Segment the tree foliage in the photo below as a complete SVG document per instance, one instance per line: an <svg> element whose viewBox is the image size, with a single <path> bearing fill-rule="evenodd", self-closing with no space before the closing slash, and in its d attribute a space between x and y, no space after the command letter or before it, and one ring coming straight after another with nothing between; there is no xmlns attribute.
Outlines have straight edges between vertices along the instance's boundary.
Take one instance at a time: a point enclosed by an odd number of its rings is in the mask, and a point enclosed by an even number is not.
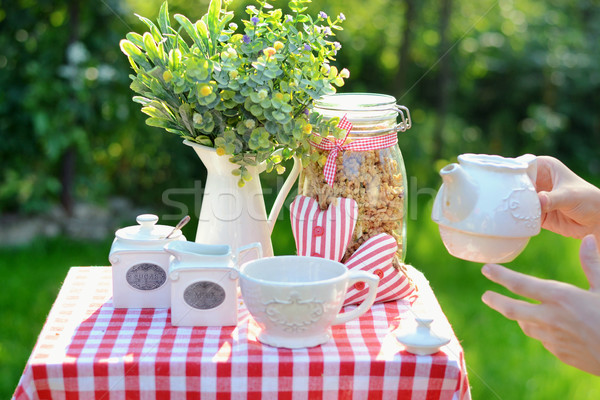
<svg viewBox="0 0 600 400"><path fill-rule="evenodd" d="M441 1L409 1L315 0L310 6L309 13L345 14L344 30L336 36L344 48L337 56L337 66L346 66L352 74L343 91L362 91L392 94L411 110L414 127L400 138L409 174L425 179L434 187L440 182L435 175L437 167L463 152L496 153L512 157L527 152L557 156L579 173L597 183L600 172L600 9L594 0L512 1L476 2L452 0L447 30L440 25ZM58 200L63 185L61 171L67 151L76 153L75 196L101 199L111 193L161 200L153 190L192 180L200 165L176 139L146 126L132 101L127 76L130 68L120 53L118 43L127 32L142 28L132 15L136 12L154 19L160 10L160 0L104 1L93 5L77 0L4 1L0 2L0 133L0 210L37 211ZM209 2L171 1L172 12L185 14L193 21L201 17ZM241 16L247 2L233 1L230 6ZM446 97L447 108L440 108L440 96ZM444 31L447 35L447 49L441 45ZM440 90L441 78L446 89Z"/></svg>

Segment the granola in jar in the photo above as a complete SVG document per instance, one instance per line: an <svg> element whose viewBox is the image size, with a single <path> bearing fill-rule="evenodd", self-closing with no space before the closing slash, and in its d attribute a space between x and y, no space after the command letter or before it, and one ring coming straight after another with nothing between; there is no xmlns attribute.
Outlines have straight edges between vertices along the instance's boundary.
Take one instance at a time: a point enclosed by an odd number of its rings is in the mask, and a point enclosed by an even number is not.
<svg viewBox="0 0 600 400"><path fill-rule="evenodd" d="M409 114L406 108L396 106L395 99L391 96L371 94L336 94L324 98L315 103L315 111L328 118L345 116L353 124L335 160L336 166L332 185L328 184L323 172L329 151L316 147L311 148L318 156L313 157L314 161L305 166L300 178L300 193L318 200L321 209L326 209L336 197L353 198L357 203L359 213L353 236L342 261L346 260L369 238L381 233L391 234L399 245L393 265L402 270L405 251L406 223L404 218L406 199L406 178L403 158L397 143L397 132L410 128L410 116L406 119L404 113ZM343 148L356 141L366 144L359 150ZM398 125L397 120L399 113L403 122Z"/></svg>

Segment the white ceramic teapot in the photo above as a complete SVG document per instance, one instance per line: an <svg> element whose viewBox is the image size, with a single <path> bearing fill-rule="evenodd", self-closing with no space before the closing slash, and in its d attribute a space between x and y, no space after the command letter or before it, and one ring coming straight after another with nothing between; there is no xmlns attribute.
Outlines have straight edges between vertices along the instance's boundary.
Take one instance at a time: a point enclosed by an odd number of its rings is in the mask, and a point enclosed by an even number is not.
<svg viewBox="0 0 600 400"><path fill-rule="evenodd" d="M438 224L442 239L450 254L465 260L486 263L503 263L511 261L525 248L530 237L539 234L541 226L541 209L538 197L534 186L537 172L536 156L528 154L515 158L506 158L495 155L473 154L463 154L458 157L458 162L445 166L440 172L443 182L434 202L432 218Z"/></svg>

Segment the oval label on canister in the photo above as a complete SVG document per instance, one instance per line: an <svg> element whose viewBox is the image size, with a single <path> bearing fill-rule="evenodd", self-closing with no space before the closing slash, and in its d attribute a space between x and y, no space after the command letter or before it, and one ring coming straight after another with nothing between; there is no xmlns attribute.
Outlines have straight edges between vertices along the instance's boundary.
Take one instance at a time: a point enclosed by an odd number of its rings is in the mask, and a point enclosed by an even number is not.
<svg viewBox="0 0 600 400"><path fill-rule="evenodd" d="M221 286L216 283L208 281L199 281L201 282L196 282L188 286L185 290L183 296L185 302L190 306L197 309L206 310L217 307L224 302L226 295L225 291L222 286Z"/></svg>
<svg viewBox="0 0 600 400"><path fill-rule="evenodd" d="M166 271L158 265L151 263L141 263L133 266L126 272L126 279L129 285L136 289L147 291L156 289L162 286L167 281Z"/></svg>

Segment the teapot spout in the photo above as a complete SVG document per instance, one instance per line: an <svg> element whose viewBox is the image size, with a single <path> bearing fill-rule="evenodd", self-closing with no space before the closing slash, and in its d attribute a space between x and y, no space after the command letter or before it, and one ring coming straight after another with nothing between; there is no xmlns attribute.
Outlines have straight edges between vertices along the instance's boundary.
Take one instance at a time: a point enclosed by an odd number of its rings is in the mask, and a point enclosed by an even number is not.
<svg viewBox="0 0 600 400"><path fill-rule="evenodd" d="M444 217L451 222L457 222L466 218L473 210L477 201L478 195L477 187L469 175L460 164L454 163L444 167L440 172L443 181L441 210Z"/></svg>

